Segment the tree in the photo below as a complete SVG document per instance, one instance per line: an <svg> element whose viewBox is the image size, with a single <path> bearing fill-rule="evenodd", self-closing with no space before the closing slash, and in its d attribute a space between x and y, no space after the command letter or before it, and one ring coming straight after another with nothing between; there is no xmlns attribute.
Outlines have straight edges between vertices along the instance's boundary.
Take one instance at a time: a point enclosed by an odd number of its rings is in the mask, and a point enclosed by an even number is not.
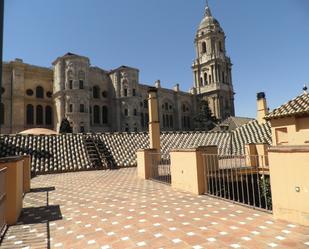
<svg viewBox="0 0 309 249"><path fill-rule="evenodd" d="M73 132L70 123L67 118L63 118L62 122L61 123L59 133L71 133Z"/></svg>
<svg viewBox="0 0 309 249"><path fill-rule="evenodd" d="M201 100L199 104L199 106L200 112L193 118L197 128L201 130L205 130L207 131L213 129L216 125L218 121L214 115L212 113L206 100Z"/></svg>

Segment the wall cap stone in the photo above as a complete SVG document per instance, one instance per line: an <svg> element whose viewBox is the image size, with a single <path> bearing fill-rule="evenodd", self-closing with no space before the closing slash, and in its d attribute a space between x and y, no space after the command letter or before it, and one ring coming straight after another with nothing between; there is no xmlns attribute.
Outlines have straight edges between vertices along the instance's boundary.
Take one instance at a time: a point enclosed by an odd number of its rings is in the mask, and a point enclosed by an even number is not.
<svg viewBox="0 0 309 249"><path fill-rule="evenodd" d="M309 146L307 145L296 145L294 146L272 146L267 150L270 152L286 153L289 152L309 152Z"/></svg>
<svg viewBox="0 0 309 249"><path fill-rule="evenodd" d="M6 157L0 158L0 163L9 163L18 161L23 160L23 156L13 156L9 157Z"/></svg>

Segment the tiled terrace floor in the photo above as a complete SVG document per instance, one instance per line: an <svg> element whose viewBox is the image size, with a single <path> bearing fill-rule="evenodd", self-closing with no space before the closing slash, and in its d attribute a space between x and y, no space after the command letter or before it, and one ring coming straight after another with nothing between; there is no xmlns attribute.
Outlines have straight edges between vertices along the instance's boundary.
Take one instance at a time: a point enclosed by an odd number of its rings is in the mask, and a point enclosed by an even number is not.
<svg viewBox="0 0 309 249"><path fill-rule="evenodd" d="M309 228L302 227L273 219L271 215L205 196L195 196L187 193L176 191L166 185L150 181L138 180L135 168L112 171L100 171L73 173L40 176L33 179L31 187L37 190L26 195L24 202L25 210L21 219L21 224L9 228L0 248L100 248L104 249L113 248L207 248L309 248Z"/></svg>

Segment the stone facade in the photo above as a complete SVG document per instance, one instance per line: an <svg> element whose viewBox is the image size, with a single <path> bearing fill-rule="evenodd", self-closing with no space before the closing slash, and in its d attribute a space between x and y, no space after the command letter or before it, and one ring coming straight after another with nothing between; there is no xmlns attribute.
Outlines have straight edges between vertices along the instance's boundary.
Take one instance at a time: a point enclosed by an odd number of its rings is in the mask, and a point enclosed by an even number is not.
<svg viewBox="0 0 309 249"><path fill-rule="evenodd" d="M39 127L52 129L59 131L62 118L67 117L73 127L73 132L142 131L148 130L148 92L149 86L140 83L138 69L125 66L109 71L91 65L89 58L71 53L57 58L52 64L53 68L45 68L27 64L19 59L3 64L3 75L1 115L1 133L16 133L30 128ZM207 99L214 115L219 119L223 119L234 114L233 91L231 73L231 63L225 52L225 38L224 33L218 22L212 16L207 6L205 16L199 27L195 41L197 57L193 64L194 86L189 92L181 92L178 84L172 89L161 88L160 81L156 82L159 110L160 130L191 130L195 128L193 118L199 110L198 105L200 99Z"/></svg>

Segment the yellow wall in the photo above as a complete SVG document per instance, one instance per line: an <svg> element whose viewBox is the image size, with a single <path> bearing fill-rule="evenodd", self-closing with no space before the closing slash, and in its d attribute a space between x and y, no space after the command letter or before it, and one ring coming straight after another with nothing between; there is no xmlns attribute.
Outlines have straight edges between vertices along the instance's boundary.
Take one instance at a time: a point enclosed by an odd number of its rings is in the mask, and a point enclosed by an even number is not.
<svg viewBox="0 0 309 249"><path fill-rule="evenodd" d="M208 147L200 147L196 149L184 149L174 150L170 152L171 164L171 171L172 187L195 194L204 194L206 191L207 184L205 180L204 169L204 165L203 154L217 154L217 146L210 146Z"/></svg>
<svg viewBox="0 0 309 249"><path fill-rule="evenodd" d="M5 190L6 192L6 208L5 217L8 225L12 225L16 223L20 214L22 209L23 187L23 161L22 157L15 157L13 158L7 158L1 159L0 164L0 169L7 167L7 174Z"/></svg>
<svg viewBox="0 0 309 249"><path fill-rule="evenodd" d="M304 145L309 144L309 116L305 117L289 117L277 119L273 119L270 121L271 123L273 145ZM282 141L281 137L283 138L284 134L279 130L285 129L286 127L287 132L286 136L285 143L281 143Z"/></svg>
<svg viewBox="0 0 309 249"><path fill-rule="evenodd" d="M309 225L309 146L301 146L295 147L282 146L278 147L272 147L269 152L270 167L271 185L273 208L274 217L286 220L290 222L294 222L303 225ZM300 192L297 192L297 188L299 188Z"/></svg>

